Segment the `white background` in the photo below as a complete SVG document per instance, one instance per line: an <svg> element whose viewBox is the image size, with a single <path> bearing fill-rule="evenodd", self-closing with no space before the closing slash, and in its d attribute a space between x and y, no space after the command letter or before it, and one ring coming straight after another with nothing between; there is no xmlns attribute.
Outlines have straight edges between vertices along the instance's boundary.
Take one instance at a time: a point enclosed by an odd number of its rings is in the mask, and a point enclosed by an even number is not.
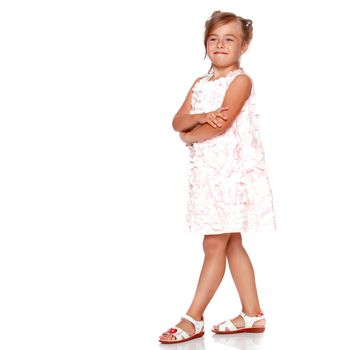
<svg viewBox="0 0 350 350"><path fill-rule="evenodd" d="M345 1L127 1L2 1L0 7L0 284L0 349L157 349L218 349L227 346L236 349L347 348L349 313L349 215L349 81L348 14ZM245 236L243 240L254 266L261 306L267 317L266 333L258 335L213 336L212 325L239 314L240 304L228 267L223 281L205 313L206 333L204 338L175 347L159 345L158 336L179 321L192 300L203 260L202 237L189 235L185 221L188 150L171 127L171 122L194 80L208 71L211 62L204 58L203 32L205 21L214 10L230 11L253 20L254 36L249 49L241 59L241 65L254 79L267 167L273 193L278 231L270 234Z"/></svg>

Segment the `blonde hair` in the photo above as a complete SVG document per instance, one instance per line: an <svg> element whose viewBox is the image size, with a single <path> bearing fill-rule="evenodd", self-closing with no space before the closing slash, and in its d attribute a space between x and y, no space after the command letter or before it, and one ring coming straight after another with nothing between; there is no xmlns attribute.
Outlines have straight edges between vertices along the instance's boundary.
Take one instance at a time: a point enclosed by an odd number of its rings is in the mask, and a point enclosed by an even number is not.
<svg viewBox="0 0 350 350"><path fill-rule="evenodd" d="M248 46L252 39L253 35L253 31L252 20L244 18L235 14L230 12L214 11L209 19L205 23L204 39L205 53L204 60L207 55L207 41L209 36L213 30L219 26L224 25L231 22L239 22L241 25L242 33L243 33L242 37L243 43L245 42ZM208 72L212 69L213 65L212 64Z"/></svg>

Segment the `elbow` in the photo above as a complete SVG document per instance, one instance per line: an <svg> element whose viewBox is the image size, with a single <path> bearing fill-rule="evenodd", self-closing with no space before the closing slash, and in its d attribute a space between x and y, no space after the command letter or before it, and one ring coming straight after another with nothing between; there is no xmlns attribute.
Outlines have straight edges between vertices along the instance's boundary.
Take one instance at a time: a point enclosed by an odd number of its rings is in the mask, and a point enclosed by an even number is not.
<svg viewBox="0 0 350 350"><path fill-rule="evenodd" d="M177 116L175 116L172 122L172 126L173 130L179 132L184 131L182 127L181 129L181 123L179 123L179 120L175 117Z"/></svg>
<svg viewBox="0 0 350 350"><path fill-rule="evenodd" d="M179 131L181 130L178 130L178 127L176 122L175 119L174 119L172 123L172 127L174 131Z"/></svg>

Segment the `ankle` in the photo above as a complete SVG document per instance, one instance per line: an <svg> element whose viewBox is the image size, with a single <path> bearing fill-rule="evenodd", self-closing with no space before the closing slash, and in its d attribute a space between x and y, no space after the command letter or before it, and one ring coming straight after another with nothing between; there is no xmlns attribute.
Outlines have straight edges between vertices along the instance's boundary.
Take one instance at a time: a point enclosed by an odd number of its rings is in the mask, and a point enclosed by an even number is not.
<svg viewBox="0 0 350 350"><path fill-rule="evenodd" d="M203 314L195 313L196 312L192 312L188 311L190 312L185 313L190 316L195 320L198 321L202 321L203 317Z"/></svg>
<svg viewBox="0 0 350 350"><path fill-rule="evenodd" d="M247 315L247 316L252 317L262 316L263 314L262 310L259 308L252 309L246 308L242 308L242 312Z"/></svg>

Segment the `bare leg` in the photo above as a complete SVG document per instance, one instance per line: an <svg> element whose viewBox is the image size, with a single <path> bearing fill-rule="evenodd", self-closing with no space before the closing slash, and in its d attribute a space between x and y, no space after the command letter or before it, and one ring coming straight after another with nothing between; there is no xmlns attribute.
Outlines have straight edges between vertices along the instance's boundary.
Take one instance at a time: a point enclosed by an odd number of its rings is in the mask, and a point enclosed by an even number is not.
<svg viewBox="0 0 350 350"><path fill-rule="evenodd" d="M204 237L203 244L203 248L205 255L203 264L195 294L191 305L186 313L196 320L201 320L204 312L206 308L216 291L221 282L225 272L226 264L226 249L227 243L230 237L230 233L224 233L226 234L206 235ZM190 335L194 334L194 327L191 322L182 319L176 326L186 331ZM162 334L159 339L175 339L174 335Z"/></svg>
<svg viewBox="0 0 350 350"><path fill-rule="evenodd" d="M245 249L242 244L242 238L241 233L237 232L232 233L227 245L226 253L230 270L239 295L242 306L242 311L249 316L256 316L261 310L259 303L255 280L255 276L253 267L249 257ZM239 328L244 326L244 320L240 315L235 318L231 321ZM265 326L265 320L259 320L252 325L257 326ZM219 329L216 325L215 329Z"/></svg>

